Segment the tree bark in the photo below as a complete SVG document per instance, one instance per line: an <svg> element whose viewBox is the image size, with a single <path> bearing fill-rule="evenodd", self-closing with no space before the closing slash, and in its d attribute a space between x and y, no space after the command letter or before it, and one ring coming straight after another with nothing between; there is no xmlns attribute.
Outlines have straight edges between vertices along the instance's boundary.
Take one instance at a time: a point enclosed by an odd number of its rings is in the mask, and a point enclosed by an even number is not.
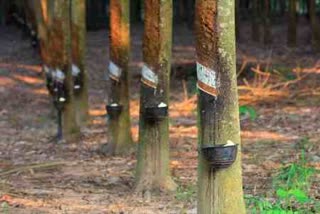
<svg viewBox="0 0 320 214"><path fill-rule="evenodd" d="M107 151L102 151L114 155L118 155L130 152L130 149L133 145L131 135L130 123L129 86L129 68L130 46L130 0L111 0L110 3L110 65L114 65L118 70L116 74L111 70L113 66L109 66L109 76L110 76L108 96L108 105L117 104L122 106L121 114L117 117L108 117L109 128L108 135L109 143L108 141Z"/></svg>
<svg viewBox="0 0 320 214"><path fill-rule="evenodd" d="M57 70L61 70L65 74L64 84L66 100L63 106L62 115L62 131L64 140L69 141L77 137L80 131L79 127L76 121L76 116L73 85L73 81L71 69L71 32L70 25L71 19L70 14L71 8L71 2L63 0L49 0L48 9L49 7L49 17L52 17L52 20L49 19L50 40L49 44L50 56L50 60L53 67Z"/></svg>
<svg viewBox="0 0 320 214"><path fill-rule="evenodd" d="M241 214L246 213L243 197L241 167L241 149L237 86L236 82L235 18L235 0L196 0L196 43L197 65L199 96L198 94L198 118L199 122L198 137L199 152L198 161L198 214L204 214L234 213ZM229 140L238 145L238 151L236 160L228 169L213 170L200 150L203 145L222 145L227 143ZM202 71L206 71L204 76ZM210 79L206 78L210 75Z"/></svg>
<svg viewBox="0 0 320 214"><path fill-rule="evenodd" d="M142 73L141 95L140 102L140 115L139 142L137 158L136 185L136 190L141 192L154 190L173 191L176 187L170 175L169 162L169 125L168 116L156 122L151 122L146 119L147 116L145 108L150 106L155 107L162 103L169 107L169 84L171 61L172 35L172 0L145 0L145 25L143 43L143 59L145 64ZM146 74L148 72L150 78Z"/></svg>
<svg viewBox="0 0 320 214"><path fill-rule="evenodd" d="M78 124L86 124L88 120L88 112L89 108L88 99L88 75L85 66L85 57L86 49L85 51L86 43L86 0L71 0L71 25L72 47L72 64L74 81L74 94L76 106L77 120ZM81 71L78 73L76 72Z"/></svg>
<svg viewBox="0 0 320 214"><path fill-rule="evenodd" d="M316 4L315 0L309 0L309 12L311 25L312 31L312 41L314 49L318 51L319 49L320 51L320 29L319 18L317 17L316 10Z"/></svg>
<svg viewBox="0 0 320 214"><path fill-rule="evenodd" d="M52 23L52 14L49 13L49 4L50 0L33 0L31 1L33 10L35 14L36 21L36 25L37 33L39 41L39 50L42 62L42 70L46 77L47 88L49 92L50 97L53 102L54 98L54 94L52 88L50 84L52 84L52 80L48 79L48 75L52 75L51 71L52 72L54 68L52 62L50 54L50 45L49 47L50 41L50 34L49 23ZM56 110L54 106L50 104L50 117L55 118L56 116Z"/></svg>
<svg viewBox="0 0 320 214"><path fill-rule="evenodd" d="M251 31L252 40L256 42L259 42L260 38L260 19L259 0L252 0L252 15L253 13L252 20L252 33Z"/></svg>
<svg viewBox="0 0 320 214"><path fill-rule="evenodd" d="M40 48L40 55L44 66L50 66L48 45L49 43L48 19L48 0L37 0L32 0L32 6L35 13L37 28L37 33L39 38Z"/></svg>
<svg viewBox="0 0 320 214"><path fill-rule="evenodd" d="M296 0L289 0L289 4L288 19L288 23L287 40L288 46L293 47L297 46L296 45L297 39L297 23L296 6Z"/></svg>

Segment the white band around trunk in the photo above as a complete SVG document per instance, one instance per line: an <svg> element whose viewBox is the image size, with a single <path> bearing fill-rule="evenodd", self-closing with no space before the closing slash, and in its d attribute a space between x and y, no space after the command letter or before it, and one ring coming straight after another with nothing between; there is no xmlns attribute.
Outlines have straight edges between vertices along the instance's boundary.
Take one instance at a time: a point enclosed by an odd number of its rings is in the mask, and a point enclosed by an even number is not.
<svg viewBox="0 0 320 214"><path fill-rule="evenodd" d="M197 78L198 80L197 87L201 90L213 96L217 96L217 89L216 91L217 84L217 80L216 73L214 70L207 67L197 62Z"/></svg>
<svg viewBox="0 0 320 214"><path fill-rule="evenodd" d="M157 87L158 83L158 77L145 63L142 68L142 72L141 73L142 77L141 79L142 83L150 87L155 88Z"/></svg>

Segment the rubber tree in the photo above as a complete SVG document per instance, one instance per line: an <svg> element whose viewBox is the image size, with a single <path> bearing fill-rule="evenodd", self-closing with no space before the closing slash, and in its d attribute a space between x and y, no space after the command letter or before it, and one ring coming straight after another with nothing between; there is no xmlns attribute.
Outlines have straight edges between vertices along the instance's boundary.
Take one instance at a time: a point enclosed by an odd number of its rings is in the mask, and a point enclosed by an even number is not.
<svg viewBox="0 0 320 214"><path fill-rule="evenodd" d="M39 40L40 46L40 54L42 61L43 67L47 67L51 66L49 52L48 48L49 40L49 32L48 25L49 21L48 12L48 0L33 0L31 1L33 9L33 10L35 14L37 27L37 32Z"/></svg>
<svg viewBox="0 0 320 214"><path fill-rule="evenodd" d="M235 28L235 0L196 0L196 17L195 21L196 31L196 44L197 66L198 86L199 90L198 99L198 145L199 149L198 162L198 197L197 208L199 214L235 213L240 214L246 214L243 196L242 183L241 160L241 148L240 135L239 112L236 77L236 69ZM216 170L212 168L201 149L204 145L225 145L228 141L238 146L236 160L229 168Z"/></svg>
<svg viewBox="0 0 320 214"><path fill-rule="evenodd" d="M86 124L88 117L88 111L89 107L88 100L88 75L85 67L86 41L86 0L71 0L71 19L72 53L72 74L74 82L74 94L76 106L77 120L78 124Z"/></svg>
<svg viewBox="0 0 320 214"><path fill-rule="evenodd" d="M169 107L169 85L171 61L172 35L172 0L144 0L145 16L145 20L143 42L143 55L144 65L142 69L140 109L139 143L138 147L136 177L136 191L149 192L155 190L169 191L173 190L177 187L170 176L169 161L169 123L168 116L165 116L160 120L152 122L147 119L150 116L146 110L148 108L156 108L160 106Z"/></svg>
<svg viewBox="0 0 320 214"><path fill-rule="evenodd" d="M78 135L80 131L79 127L76 120L76 116L74 95L73 80L71 68L71 30L70 26L71 20L71 1L59 0L48 0L48 13L49 21L48 25L49 35L50 40L48 44L48 48L50 51L50 62L53 69L54 67L57 76L62 76L64 77L59 79L63 81L63 87L62 91L65 99L63 104L62 115L62 132L63 140L69 141Z"/></svg>
<svg viewBox="0 0 320 214"><path fill-rule="evenodd" d="M320 26L316 12L316 1L314 0L308 0L309 2L309 13L311 25L312 31L312 40L313 46L315 50L320 50Z"/></svg>
<svg viewBox="0 0 320 214"><path fill-rule="evenodd" d="M108 71L109 80L108 95L108 105L122 106L121 114L115 117L108 116L108 144L102 152L106 154L118 155L130 152L130 149L133 145L131 134L130 123L129 75L130 40L130 0L110 0L110 59Z"/></svg>
<svg viewBox="0 0 320 214"><path fill-rule="evenodd" d="M296 5L297 1L295 0L289 0L288 20L287 40L288 47L289 46L294 47L296 46L297 38L297 20L296 9Z"/></svg>
<svg viewBox="0 0 320 214"><path fill-rule="evenodd" d="M50 0L33 0L29 2L31 2L33 10L35 14L36 20L37 35L39 42L39 50L42 62L42 70L45 75L46 79L46 85L51 99L54 101L53 81L52 74L54 73L54 69L51 58L50 43L50 31L49 26L52 22L52 15L54 14L49 13L49 6ZM50 114L51 118L56 116L56 109L54 105L50 105Z"/></svg>

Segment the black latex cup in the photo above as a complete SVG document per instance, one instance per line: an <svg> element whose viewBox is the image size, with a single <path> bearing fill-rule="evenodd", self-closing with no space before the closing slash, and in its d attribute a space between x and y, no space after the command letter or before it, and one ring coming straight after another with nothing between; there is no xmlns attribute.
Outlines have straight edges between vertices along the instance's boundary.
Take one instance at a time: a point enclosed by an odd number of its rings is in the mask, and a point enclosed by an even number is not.
<svg viewBox="0 0 320 214"><path fill-rule="evenodd" d="M74 91L80 91L82 84L81 80L79 75L73 77L74 85Z"/></svg>
<svg viewBox="0 0 320 214"><path fill-rule="evenodd" d="M225 145L204 145L201 147L201 151L206 160L210 163L211 167L215 169L224 169L229 167L235 162L237 154L237 145L223 146Z"/></svg>
<svg viewBox="0 0 320 214"><path fill-rule="evenodd" d="M159 121L166 118L168 115L168 108L167 106L163 107L154 106L152 107L145 107L144 112L145 110L144 115L145 119L151 121Z"/></svg>
<svg viewBox="0 0 320 214"><path fill-rule="evenodd" d="M115 118L119 117L122 111L123 107L122 105L112 106L114 105L106 105L106 109L107 113L108 114L110 118Z"/></svg>

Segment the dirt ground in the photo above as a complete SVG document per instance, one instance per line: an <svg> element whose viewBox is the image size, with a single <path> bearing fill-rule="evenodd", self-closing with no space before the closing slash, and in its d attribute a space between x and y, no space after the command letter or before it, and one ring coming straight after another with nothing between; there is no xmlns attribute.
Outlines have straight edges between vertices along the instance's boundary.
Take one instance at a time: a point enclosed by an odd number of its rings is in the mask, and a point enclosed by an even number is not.
<svg viewBox="0 0 320 214"><path fill-rule="evenodd" d="M142 197L133 193L135 164L135 154L125 157L105 157L99 154L98 148L108 141L106 134L107 130L104 107L106 98L105 91L106 82L104 78L108 62L108 36L105 30L88 33L87 69L90 75L90 124L82 129L81 141L68 144L55 144L49 141L56 133L55 117L51 102L45 87L45 82L41 70L39 57L36 51L30 47L30 42L21 36L21 32L13 27L0 27L0 189L0 201L7 201L10 207L0 206L0 212L7 213L109 213L133 213L137 214L160 213L166 214L187 213L196 213L196 186L197 151L196 98L192 91L195 87L190 78L187 84L190 89L186 91L183 87L183 79L176 75L172 77L170 117L171 168L174 179L179 186L177 193L169 194L162 193L151 197ZM239 82L240 102L253 106L257 111L257 119L253 121L245 117L241 119L242 133L242 150L244 190L246 194L255 195L271 192L271 177L278 168L297 159L303 146L307 146L307 153L310 163L320 170L320 55L311 49L309 28L302 22L297 49L288 49L285 45L285 36L281 25L274 27L274 44L268 47L250 42L250 27L244 24L238 46L238 66L249 64L265 64L269 70L287 70L302 78L298 81L284 81L282 75L252 77L245 82L240 75ZM131 101L132 131L135 141L138 137L139 69L142 64L141 46L142 26L134 26L132 32L132 67ZM195 57L195 52L192 32L184 26L176 26L174 33L173 62L173 71L187 69L184 65L193 64ZM320 200L319 174L313 181L311 194ZM307 145L302 145L304 138L308 138ZM267 83L262 82L268 77Z"/></svg>

